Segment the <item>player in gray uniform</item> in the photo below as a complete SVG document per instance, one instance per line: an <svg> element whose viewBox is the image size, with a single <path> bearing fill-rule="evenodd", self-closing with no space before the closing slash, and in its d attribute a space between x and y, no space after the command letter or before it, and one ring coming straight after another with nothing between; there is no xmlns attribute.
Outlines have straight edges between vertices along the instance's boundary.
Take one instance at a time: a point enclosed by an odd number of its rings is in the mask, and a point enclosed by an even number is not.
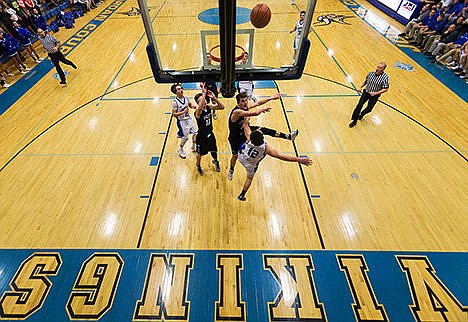
<svg viewBox="0 0 468 322"><path fill-rule="evenodd" d="M177 137L181 139L180 144L178 151L179 156L184 159L186 158L184 151L184 146L188 139L190 134L192 134L192 151L195 152L196 150L196 137L197 131L193 121L189 113L189 108L196 108L190 102L188 97L183 95L183 89L181 84L173 84L171 87L171 92L176 94L176 98L172 101L172 115L177 119L176 123L178 128Z"/></svg>
<svg viewBox="0 0 468 322"><path fill-rule="evenodd" d="M247 173L247 177L244 183L242 191L238 196L238 200L245 201L246 199L245 195L250 187L254 176L260 163L267 154L273 157L284 161L295 162L308 166L312 164L312 161L307 157L294 157L296 156L282 154L272 147L264 142L264 136L260 129L252 131L248 123L248 117L244 122L244 131L246 139L245 143L241 145L238 158L240 163L243 165Z"/></svg>
<svg viewBox="0 0 468 322"><path fill-rule="evenodd" d="M228 172L228 179L231 180L233 179L234 168L237 160L239 148L243 142L247 142L243 130L244 119L253 116L257 116L265 112L269 112L271 108L267 107L261 108L256 108L272 100L276 100L280 98L280 94L278 93L267 98L262 98L252 105L248 105L248 98L246 93L240 93L236 95L237 106L231 111L229 118L229 135L228 140L231 148L232 156L230 162L230 168ZM288 134L272 129L265 127L260 127L263 134L266 135L294 141L299 132L297 129ZM259 127L252 127L252 130L259 129Z"/></svg>

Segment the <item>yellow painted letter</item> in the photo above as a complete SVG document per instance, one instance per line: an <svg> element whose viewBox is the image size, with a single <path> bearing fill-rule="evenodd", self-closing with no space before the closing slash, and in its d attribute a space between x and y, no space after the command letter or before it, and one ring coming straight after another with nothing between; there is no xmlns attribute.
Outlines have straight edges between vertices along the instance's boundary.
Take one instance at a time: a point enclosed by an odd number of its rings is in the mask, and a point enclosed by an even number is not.
<svg viewBox="0 0 468 322"><path fill-rule="evenodd" d="M219 254L217 256L217 269L219 272L219 301L216 302L215 307L215 321L224 321L228 320L245 321L245 302L242 301L241 296L241 287L240 270L243 270L243 264L242 255L232 254L227 255Z"/></svg>
<svg viewBox="0 0 468 322"><path fill-rule="evenodd" d="M66 309L71 319L99 319L111 308L123 267L124 263L119 254L111 253L95 253L84 262L78 276L67 303Z"/></svg>
<svg viewBox="0 0 468 322"><path fill-rule="evenodd" d="M323 304L319 302L312 275L313 266L311 255L264 255L264 268L270 270L280 287L280 290L274 302L268 303L270 319L272 321L283 321L290 319L299 321L308 319L316 321L326 321Z"/></svg>
<svg viewBox="0 0 468 322"><path fill-rule="evenodd" d="M417 321L448 321L452 322L459 321L468 321L468 307L462 305L458 300L437 276L434 269L426 256L396 256L402 269L406 274L411 293L413 299L413 303L410 307L414 316Z"/></svg>
<svg viewBox="0 0 468 322"><path fill-rule="evenodd" d="M344 271L354 300L353 307L357 321L388 321L383 305L379 304L373 290L367 274L368 269L365 261L363 255L337 255L337 259L341 270Z"/></svg>
<svg viewBox="0 0 468 322"><path fill-rule="evenodd" d="M152 254L151 256L141 300L137 301L133 320L164 319L182 321L188 321L189 315L189 303L186 298L187 296L189 272L193 267L193 255L189 254L171 254L168 261L165 254Z"/></svg>
<svg viewBox="0 0 468 322"><path fill-rule="evenodd" d="M35 253L26 259L21 265L10 284L12 291L6 291L0 300L0 318L5 319L26 319L41 308L52 285L51 281L48 278L48 276L56 276L62 263L59 253Z"/></svg>

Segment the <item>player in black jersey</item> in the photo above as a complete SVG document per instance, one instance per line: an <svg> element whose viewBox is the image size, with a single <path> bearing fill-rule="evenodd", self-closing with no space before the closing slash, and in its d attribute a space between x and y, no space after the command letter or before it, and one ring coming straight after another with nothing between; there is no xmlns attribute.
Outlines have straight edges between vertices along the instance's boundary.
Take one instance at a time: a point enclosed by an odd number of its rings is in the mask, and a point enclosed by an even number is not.
<svg viewBox="0 0 468 322"><path fill-rule="evenodd" d="M259 108L251 111L248 110L260 106L270 101L279 99L280 94L278 93L270 97L261 99L249 106L248 103L248 97L246 93L239 93L236 97L237 105L231 112L229 116L229 136L228 138L231 148L232 155L230 163L230 169L228 173L228 179L232 181L235 166L238 156L239 146L247 140L244 134L243 124L246 120L246 118L259 115L265 112L269 112L271 108L267 107ZM276 130L264 127L250 126L251 130L254 131L258 129L265 135L272 136L294 141L299 132L297 129L288 134L283 133Z"/></svg>
<svg viewBox="0 0 468 322"><path fill-rule="evenodd" d="M213 93L214 94L216 98L218 98L219 92L219 88L218 84L214 81L208 81L204 83L200 83L200 89L203 86ZM208 95L205 95L205 99L207 103L207 104L211 104L212 100L211 99ZM215 110L213 109L212 108L213 119L216 120L217 120L218 116ZM213 100L213 104L217 104L214 102Z"/></svg>
<svg viewBox="0 0 468 322"><path fill-rule="evenodd" d="M215 136L213 132L212 117L211 110L223 110L225 107L218 99L213 92L203 85L202 85L202 92L195 95L194 99L198 106L195 111L195 116L198 128L196 140L196 164L197 170L200 175L205 174L200 164L202 156L210 152L213 159L212 162L214 165L217 172L220 172L220 168L217 153L218 150ZM212 103L209 106L206 101L205 97L209 97Z"/></svg>

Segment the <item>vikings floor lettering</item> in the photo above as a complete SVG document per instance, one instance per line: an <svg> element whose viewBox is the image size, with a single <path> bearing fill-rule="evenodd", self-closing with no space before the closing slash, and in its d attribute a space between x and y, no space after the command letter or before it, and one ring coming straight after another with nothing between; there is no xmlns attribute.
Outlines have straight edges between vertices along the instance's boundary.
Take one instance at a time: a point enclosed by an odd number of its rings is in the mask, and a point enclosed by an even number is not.
<svg viewBox="0 0 468 322"><path fill-rule="evenodd" d="M232 252L210 251L104 250L0 250L0 320L57 321L88 320L113 321L259 321L468 321L468 253L440 253L303 251L294 252L274 251L242 251Z"/></svg>

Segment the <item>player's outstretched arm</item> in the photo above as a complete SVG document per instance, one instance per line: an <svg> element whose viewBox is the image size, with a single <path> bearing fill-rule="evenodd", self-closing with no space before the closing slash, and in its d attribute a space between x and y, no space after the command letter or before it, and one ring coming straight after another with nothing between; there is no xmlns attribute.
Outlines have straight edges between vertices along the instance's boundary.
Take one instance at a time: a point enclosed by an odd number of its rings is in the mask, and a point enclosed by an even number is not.
<svg viewBox="0 0 468 322"><path fill-rule="evenodd" d="M284 161L293 162L297 162L304 165L308 166L312 164L314 162L307 157L298 157L290 155L283 154L278 151L269 145L267 143L265 153L273 157Z"/></svg>
<svg viewBox="0 0 468 322"><path fill-rule="evenodd" d="M205 87L203 85L202 87L202 93L195 96L197 101L197 104L195 112L195 117L198 119L200 116L204 108L205 108L206 102L205 96L207 91Z"/></svg>
<svg viewBox="0 0 468 322"><path fill-rule="evenodd" d="M267 98L263 98L258 100L257 102L252 104L253 105L249 105L249 109L257 107L262 105L272 100L276 100L280 98L281 94L279 93L275 93L275 94Z"/></svg>
<svg viewBox="0 0 468 322"><path fill-rule="evenodd" d="M247 111L239 109L236 110L232 113L238 118L242 116L244 117L248 117L257 116L261 114L261 113L268 112L272 109L268 107L262 107L264 108L259 108L251 111Z"/></svg>
<svg viewBox="0 0 468 322"><path fill-rule="evenodd" d="M251 129L249 123L250 125L250 118L247 117L244 121L243 124L243 128L244 134L246 138L246 142L250 141L250 139Z"/></svg>

